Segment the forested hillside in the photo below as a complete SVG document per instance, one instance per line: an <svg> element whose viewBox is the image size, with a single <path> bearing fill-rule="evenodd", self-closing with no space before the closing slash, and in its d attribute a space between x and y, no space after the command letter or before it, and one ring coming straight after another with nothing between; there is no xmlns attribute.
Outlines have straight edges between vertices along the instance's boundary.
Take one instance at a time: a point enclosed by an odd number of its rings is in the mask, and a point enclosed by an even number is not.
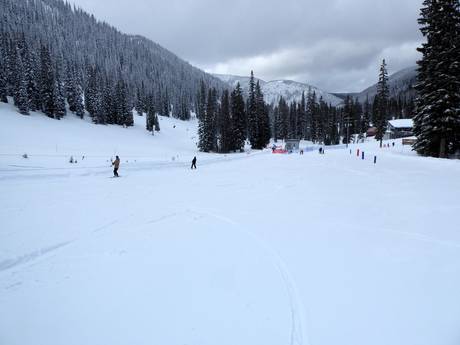
<svg viewBox="0 0 460 345"><path fill-rule="evenodd" d="M0 33L0 98L5 102L10 95L22 114L26 114L31 110L39 110L54 118L60 118L66 114L65 99L72 111L84 116L83 104L95 123L114 123L128 126L132 123L132 106L140 111L153 114L160 113L188 120L202 79L209 87L223 89L227 86L219 80L192 66L157 44L143 37L123 34L108 24L99 21L93 16L60 0L1 0L0 5L1 20Z"/></svg>

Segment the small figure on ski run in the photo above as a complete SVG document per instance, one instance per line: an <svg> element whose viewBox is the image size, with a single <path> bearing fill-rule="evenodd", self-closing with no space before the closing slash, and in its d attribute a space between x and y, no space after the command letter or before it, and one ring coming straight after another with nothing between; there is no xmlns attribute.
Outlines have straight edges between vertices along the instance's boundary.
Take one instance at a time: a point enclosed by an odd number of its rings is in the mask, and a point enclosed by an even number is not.
<svg viewBox="0 0 460 345"><path fill-rule="evenodd" d="M272 146L272 153L274 153L276 149L277 148L275 144Z"/></svg>
<svg viewBox="0 0 460 345"><path fill-rule="evenodd" d="M319 154L322 154L323 150L323 149L321 146L319 149Z"/></svg>
<svg viewBox="0 0 460 345"><path fill-rule="evenodd" d="M112 162L112 166L114 166L114 171L113 169L114 177L119 177L118 172L119 167L120 163L120 159L117 155L115 161Z"/></svg>
<svg viewBox="0 0 460 345"><path fill-rule="evenodd" d="M196 164L197 160L196 156L195 156L192 161L191 169L197 169Z"/></svg>

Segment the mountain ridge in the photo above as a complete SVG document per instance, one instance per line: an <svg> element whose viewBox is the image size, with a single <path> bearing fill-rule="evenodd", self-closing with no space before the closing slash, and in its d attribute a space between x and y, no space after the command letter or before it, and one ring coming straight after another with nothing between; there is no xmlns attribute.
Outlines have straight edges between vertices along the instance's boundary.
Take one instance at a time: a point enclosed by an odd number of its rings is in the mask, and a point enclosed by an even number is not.
<svg viewBox="0 0 460 345"><path fill-rule="evenodd" d="M283 80L281 79L268 81L258 78L254 79L260 83L264 97L264 98L267 103L272 105L277 103L282 96L289 104L294 101L299 102L301 99L303 93L307 94L309 90L315 92L318 100L321 96L325 102L335 106L339 105L342 101L341 99L331 94L312 85L291 80ZM249 77L227 74L212 74L233 87L239 82L245 94L248 94Z"/></svg>

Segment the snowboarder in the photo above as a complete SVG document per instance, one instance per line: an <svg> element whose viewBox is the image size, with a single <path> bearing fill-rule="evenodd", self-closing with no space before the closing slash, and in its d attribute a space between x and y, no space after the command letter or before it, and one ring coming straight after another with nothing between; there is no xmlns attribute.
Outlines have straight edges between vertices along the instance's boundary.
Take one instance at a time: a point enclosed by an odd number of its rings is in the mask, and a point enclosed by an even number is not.
<svg viewBox="0 0 460 345"><path fill-rule="evenodd" d="M197 160L196 156L195 156L192 161L191 169L197 169L196 164Z"/></svg>
<svg viewBox="0 0 460 345"><path fill-rule="evenodd" d="M117 155L115 161L112 162L112 166L114 166L114 171L113 169L114 177L119 177L118 172L119 167L120 163L120 159Z"/></svg>

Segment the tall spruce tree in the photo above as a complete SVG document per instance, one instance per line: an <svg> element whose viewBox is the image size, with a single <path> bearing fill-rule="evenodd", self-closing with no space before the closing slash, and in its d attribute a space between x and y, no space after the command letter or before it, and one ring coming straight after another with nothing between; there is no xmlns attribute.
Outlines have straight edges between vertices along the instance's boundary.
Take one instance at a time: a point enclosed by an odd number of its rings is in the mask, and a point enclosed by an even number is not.
<svg viewBox="0 0 460 345"><path fill-rule="evenodd" d="M49 49L46 45L42 45L40 53L40 97L42 101L41 109L46 115L50 117L54 117L55 109L55 78L53 64L50 53Z"/></svg>
<svg viewBox="0 0 460 345"><path fill-rule="evenodd" d="M8 96L7 85L7 75L8 61L7 46L7 42L6 35L4 34L0 34L0 102L7 103L8 103L7 94Z"/></svg>
<svg viewBox="0 0 460 345"><path fill-rule="evenodd" d="M261 82L257 81L255 91L256 104L257 124L258 125L257 132L257 136L255 141L256 143L256 149L263 149L270 141L271 133L270 128L270 124L268 110L264 100L264 96L261 89L260 83Z"/></svg>
<svg viewBox="0 0 460 345"><path fill-rule="evenodd" d="M380 141L380 145L382 146L382 142L387 128L388 113L389 99L389 92L388 77L387 66L384 58L381 65L379 76L379 80L377 86L377 91L376 100L377 104L376 109L376 113L374 114L374 118L376 129L377 129L375 138Z"/></svg>
<svg viewBox="0 0 460 345"><path fill-rule="evenodd" d="M214 99L214 92L209 88L207 98L206 111L203 117L199 121L199 130L198 128L199 140L198 146L200 151L207 152L211 152L214 148L215 133L214 128L214 118L216 109L215 108L216 102Z"/></svg>
<svg viewBox="0 0 460 345"><path fill-rule="evenodd" d="M220 152L224 153L228 153L232 148L232 140L233 128L231 119L230 108L230 103L229 94L228 90L224 90L221 97L220 112L220 137L219 144Z"/></svg>
<svg viewBox="0 0 460 345"><path fill-rule="evenodd" d="M18 53L17 68L18 73L17 78L17 89L15 93L15 98L16 96L15 102L17 106L20 113L24 115L29 115L29 97L27 91L27 82L25 73L21 57L20 57Z"/></svg>
<svg viewBox="0 0 460 345"><path fill-rule="evenodd" d="M241 87L239 81L231 94L231 115L233 132L232 149L238 151L243 151L245 143L246 137L246 119L245 104Z"/></svg>
<svg viewBox="0 0 460 345"><path fill-rule="evenodd" d="M54 118L60 120L66 113L65 93L64 88L63 82L61 80L61 75L59 71L60 67L56 67L55 70L56 70L55 77L54 90L53 92L54 96L53 101L54 99Z"/></svg>
<svg viewBox="0 0 460 345"><path fill-rule="evenodd" d="M448 155L460 149L460 4L458 0L424 0L419 21L421 31L426 40L418 50L422 55L422 59L418 63L418 84L416 88L419 93L416 103L416 114L414 118L414 132L417 138L414 148L421 155L444 158Z"/></svg>
<svg viewBox="0 0 460 345"><path fill-rule="evenodd" d="M248 138L250 142L252 147L255 148L258 146L259 130L258 116L257 111L256 88L256 84L253 71L252 70L249 82L249 92L247 104L248 124Z"/></svg>

